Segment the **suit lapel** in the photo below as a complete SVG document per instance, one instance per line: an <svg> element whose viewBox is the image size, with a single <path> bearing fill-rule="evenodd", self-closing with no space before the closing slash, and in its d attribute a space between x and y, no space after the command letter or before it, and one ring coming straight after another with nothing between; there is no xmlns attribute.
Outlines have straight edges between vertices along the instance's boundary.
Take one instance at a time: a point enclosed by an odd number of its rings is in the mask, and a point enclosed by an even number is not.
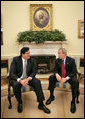
<svg viewBox="0 0 85 119"><path fill-rule="evenodd" d="M20 63L21 71L22 73L23 71L23 67L22 56L20 59L19 65Z"/></svg>
<svg viewBox="0 0 85 119"><path fill-rule="evenodd" d="M67 56L66 58L65 65L65 70L68 63L67 58Z"/></svg>
<svg viewBox="0 0 85 119"><path fill-rule="evenodd" d="M69 57L66 57L65 68L66 69L68 69L68 63L69 65L68 58Z"/></svg>
<svg viewBox="0 0 85 119"><path fill-rule="evenodd" d="M30 59L28 59L27 62L27 67L26 71L28 74L30 67Z"/></svg>

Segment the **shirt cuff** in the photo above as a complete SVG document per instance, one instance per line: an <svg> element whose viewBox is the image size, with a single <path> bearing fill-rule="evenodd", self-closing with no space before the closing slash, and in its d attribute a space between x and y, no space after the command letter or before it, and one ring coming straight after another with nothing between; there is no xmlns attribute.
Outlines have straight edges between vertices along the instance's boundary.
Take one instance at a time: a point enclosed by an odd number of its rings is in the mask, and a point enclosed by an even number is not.
<svg viewBox="0 0 85 119"><path fill-rule="evenodd" d="M32 80L32 77L28 77L28 78Z"/></svg>
<svg viewBox="0 0 85 119"><path fill-rule="evenodd" d="M68 80L71 78L68 76L65 78Z"/></svg>
<svg viewBox="0 0 85 119"><path fill-rule="evenodd" d="M22 78L18 78L17 81L19 82L21 79Z"/></svg>

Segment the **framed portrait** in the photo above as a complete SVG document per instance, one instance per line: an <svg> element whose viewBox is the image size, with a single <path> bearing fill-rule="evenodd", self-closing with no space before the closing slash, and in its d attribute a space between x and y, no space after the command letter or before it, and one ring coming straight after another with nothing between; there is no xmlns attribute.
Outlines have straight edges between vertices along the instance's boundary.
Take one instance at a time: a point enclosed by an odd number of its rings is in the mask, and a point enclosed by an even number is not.
<svg viewBox="0 0 85 119"><path fill-rule="evenodd" d="M78 38L84 38L84 20L78 20Z"/></svg>
<svg viewBox="0 0 85 119"><path fill-rule="evenodd" d="M30 4L30 24L31 22L30 26L30 30L35 31L45 30L50 31L52 30L52 4Z"/></svg>

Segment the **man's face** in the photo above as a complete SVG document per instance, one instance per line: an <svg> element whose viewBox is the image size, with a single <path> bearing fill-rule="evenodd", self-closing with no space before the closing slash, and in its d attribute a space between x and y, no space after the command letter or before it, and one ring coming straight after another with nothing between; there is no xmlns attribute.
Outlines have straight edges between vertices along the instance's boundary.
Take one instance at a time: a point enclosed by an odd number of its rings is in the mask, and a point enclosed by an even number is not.
<svg viewBox="0 0 85 119"><path fill-rule="evenodd" d="M39 17L39 19L43 19L44 15L43 12L40 12Z"/></svg>
<svg viewBox="0 0 85 119"><path fill-rule="evenodd" d="M28 59L30 58L30 51L29 50L26 52L24 53L26 54L22 54L22 57L27 60Z"/></svg>
<svg viewBox="0 0 85 119"><path fill-rule="evenodd" d="M66 55L62 53L62 50L58 50L58 58L63 60L64 59Z"/></svg>

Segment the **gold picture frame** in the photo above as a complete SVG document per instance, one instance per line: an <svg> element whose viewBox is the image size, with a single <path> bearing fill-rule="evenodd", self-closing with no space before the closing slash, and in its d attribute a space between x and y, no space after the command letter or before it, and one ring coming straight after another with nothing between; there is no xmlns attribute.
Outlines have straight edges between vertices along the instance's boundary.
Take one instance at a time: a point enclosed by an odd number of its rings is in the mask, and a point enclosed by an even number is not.
<svg viewBox="0 0 85 119"><path fill-rule="evenodd" d="M2 12L1 15L1 28L3 28L2 17Z"/></svg>
<svg viewBox="0 0 85 119"><path fill-rule="evenodd" d="M3 32L1 30L1 45L3 45Z"/></svg>
<svg viewBox="0 0 85 119"><path fill-rule="evenodd" d="M44 30L51 31L52 29L52 4L30 4L30 24L31 22L30 26L30 30L33 31L37 31Z"/></svg>
<svg viewBox="0 0 85 119"><path fill-rule="evenodd" d="M84 20L78 20L78 38L84 38Z"/></svg>
<svg viewBox="0 0 85 119"><path fill-rule="evenodd" d="M1 45L3 45L3 27L2 16L2 12L1 14Z"/></svg>

